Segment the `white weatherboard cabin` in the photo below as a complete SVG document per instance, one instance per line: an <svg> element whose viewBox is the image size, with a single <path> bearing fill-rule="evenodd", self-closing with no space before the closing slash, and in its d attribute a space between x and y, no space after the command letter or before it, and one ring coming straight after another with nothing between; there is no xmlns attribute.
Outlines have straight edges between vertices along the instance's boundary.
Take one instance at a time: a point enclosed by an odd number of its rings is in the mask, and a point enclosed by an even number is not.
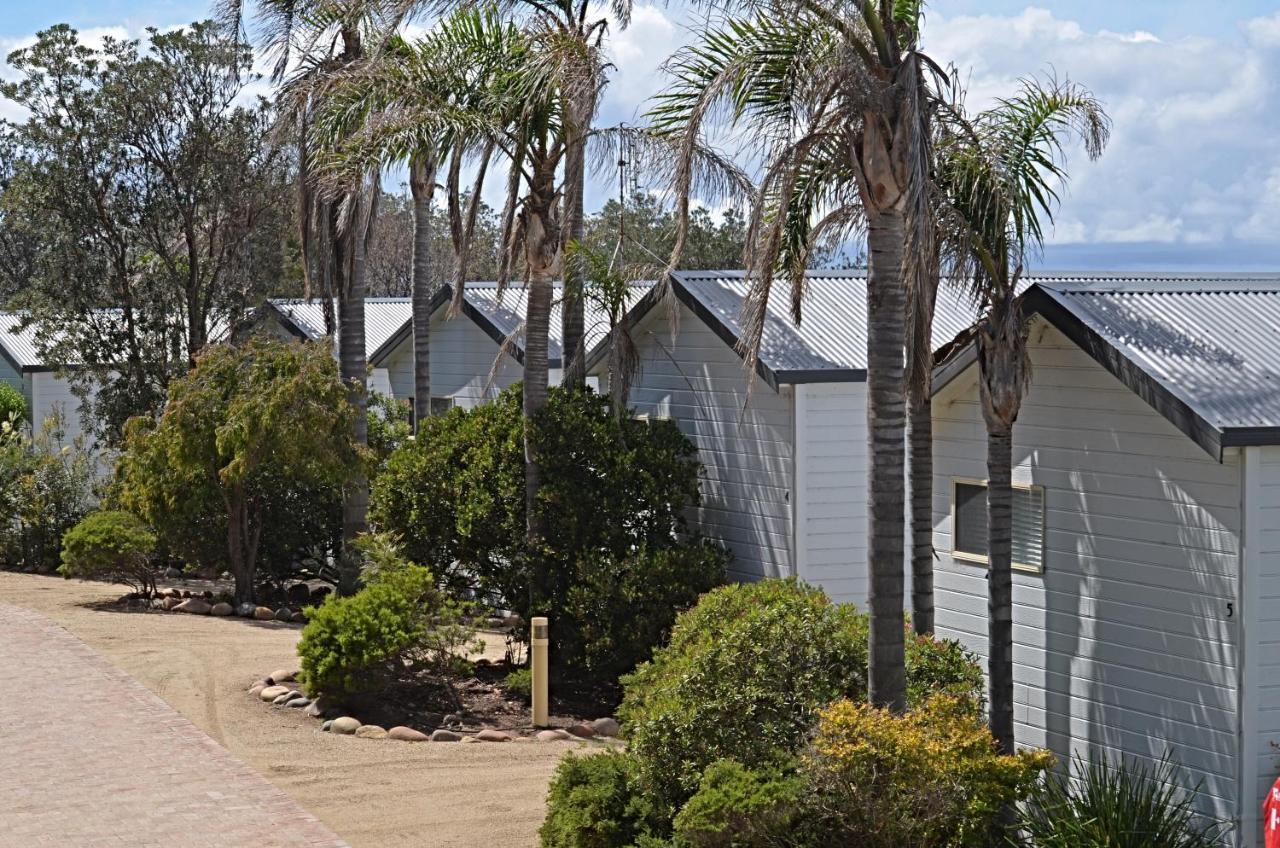
<svg viewBox="0 0 1280 848"><path fill-rule="evenodd" d="M1208 812L1239 823L1235 844L1248 848L1260 844L1260 802L1280 771L1280 306L1280 278L1234 277L1044 278L1027 293L1032 383L1014 430L1015 531L1014 623L1015 717L1019 744L1049 747L1061 756L1095 751L1153 760L1169 750L1203 784L1199 803ZM987 645L987 589L985 577L985 435L971 348L940 368L934 385L936 630L985 656Z"/></svg>
<svg viewBox="0 0 1280 848"><path fill-rule="evenodd" d="M18 313L0 313L0 381L8 383L24 395L34 430L38 432L48 418L56 414L61 416L64 443L69 444L83 433L81 418L81 400L73 392L69 379L45 360L36 341L36 330L33 326L21 329L23 316Z"/></svg>
<svg viewBox="0 0 1280 848"><path fill-rule="evenodd" d="M523 377L523 328L527 293L522 283L512 283L500 294L496 282L468 282L460 315L450 320L448 316L452 287L444 286L437 292L432 313L430 370L433 404L437 412L456 406L469 409L489 399ZM414 393L412 321L407 320L370 353L370 363L376 373L385 372L392 396L410 400ZM553 299L549 338L550 385L558 385L562 378L561 351L561 289L557 286ZM588 349L604 337L609 329L607 316L588 301L584 312L585 344ZM652 285L636 282L633 297L638 300Z"/></svg>
<svg viewBox="0 0 1280 848"><path fill-rule="evenodd" d="M807 279L808 290L800 327L790 317L786 287L780 284L772 297L754 381L749 380L736 347L742 331L740 316L748 285L742 272L710 271L675 273L666 299L655 290L638 302L627 317L641 359L628 401L643 416L674 419L696 445L705 470L701 506L695 522L700 531L732 549L731 576L740 580L792 576L822 587L833 599L865 605L868 591L865 534L867 516L865 272L812 272ZM950 340L973 322L974 309L954 293L941 291L937 300L934 345ZM607 345L599 344L588 357L589 372L607 378Z"/></svg>

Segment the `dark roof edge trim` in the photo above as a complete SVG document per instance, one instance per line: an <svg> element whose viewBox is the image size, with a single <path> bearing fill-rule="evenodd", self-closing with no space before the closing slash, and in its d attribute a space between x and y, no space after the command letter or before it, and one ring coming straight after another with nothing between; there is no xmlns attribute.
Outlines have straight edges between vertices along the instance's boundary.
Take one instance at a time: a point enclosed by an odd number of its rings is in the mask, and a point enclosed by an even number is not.
<svg viewBox="0 0 1280 848"><path fill-rule="evenodd" d="M464 297L462 309L463 314L469 318L483 331L502 349L508 340L506 334L479 308L468 299ZM512 339L510 355L522 366L524 365L524 346L517 340ZM560 357L548 357L548 369L558 369L562 366ZM451 297L451 287L444 287L449 291Z"/></svg>
<svg viewBox="0 0 1280 848"><path fill-rule="evenodd" d="M412 336L413 328L413 320L412 315L386 340L367 358L372 367L379 367L388 356L406 339ZM451 297L451 288L447 285L443 285L433 293L429 307L429 311L433 319L437 311L448 303Z"/></svg>
<svg viewBox="0 0 1280 848"><path fill-rule="evenodd" d="M775 372L778 382L782 384L860 383L865 383L867 379L867 369L833 368L827 369L780 370Z"/></svg>

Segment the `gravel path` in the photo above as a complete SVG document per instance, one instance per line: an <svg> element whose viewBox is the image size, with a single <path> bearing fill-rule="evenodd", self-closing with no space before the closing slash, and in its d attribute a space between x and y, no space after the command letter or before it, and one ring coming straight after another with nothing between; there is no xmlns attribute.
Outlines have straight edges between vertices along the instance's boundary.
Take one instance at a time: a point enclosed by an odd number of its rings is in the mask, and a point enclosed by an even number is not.
<svg viewBox="0 0 1280 848"><path fill-rule="evenodd" d="M489 848L496 845L532 848L544 814L547 785L558 760L577 744L475 745L373 741L321 733L317 722L293 710L274 709L247 696L250 682L277 668L297 665L293 651L301 628L277 623L158 613L130 613L91 608L93 603L118 598L124 588L0 572L0 603L38 611L60 625L140 683L315 816L354 848ZM91 693L86 684L59 686L38 699L29 697L31 677L54 670L41 663L35 672L19 673L0 663L0 738L63 706L74 712ZM92 754L98 729L67 732L70 760ZM10 756L0 740L0 773L29 770ZM4 811L11 794L0 788L0 845L8 848ZM127 840L116 843L69 843L75 845L141 845ZM179 837L169 845L201 844ZM268 839L255 843L265 848L279 844ZM208 817L203 827L215 827L217 818ZM25 841L21 845L61 844ZM4 710L20 710L16 719Z"/></svg>

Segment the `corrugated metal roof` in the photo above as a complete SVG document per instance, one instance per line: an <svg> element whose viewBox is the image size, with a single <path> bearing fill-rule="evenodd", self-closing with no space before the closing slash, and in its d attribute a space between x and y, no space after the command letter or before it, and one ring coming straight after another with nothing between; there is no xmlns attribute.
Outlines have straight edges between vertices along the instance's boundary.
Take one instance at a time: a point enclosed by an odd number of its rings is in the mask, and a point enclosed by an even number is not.
<svg viewBox="0 0 1280 848"><path fill-rule="evenodd" d="M366 353L370 356L411 319L412 307L410 298L367 298L365 302L365 325ZM316 299L271 299L270 303L310 339L317 339L325 336L324 308L323 301ZM335 302L335 316L337 307Z"/></svg>
<svg viewBox="0 0 1280 848"><path fill-rule="evenodd" d="M806 274L806 292L799 326L791 319L789 284L778 283L767 306L768 317L761 342L759 361L782 383L827 379L813 372L847 372L841 379L862 379L867 366L866 271L814 271ZM736 339L742 336L741 313L749 285L741 271L678 272L676 282L698 303L708 314L701 317L714 319ZM960 293L944 284L937 295L933 333L934 349L949 341L974 323L976 308Z"/></svg>
<svg viewBox="0 0 1280 848"><path fill-rule="evenodd" d="M466 300L502 339L509 337L523 326L527 304L527 291L523 283L511 283L499 296L497 284L492 282L468 282L466 288ZM585 349L589 351L605 337L609 330L608 314L588 300L584 305ZM554 288L549 337L549 358L557 367L562 354L561 298L563 293L561 284L557 283ZM637 282L632 284L632 293L628 308L652 288L652 282ZM523 331L514 338L518 348L523 349Z"/></svg>
<svg viewBox="0 0 1280 848"><path fill-rule="evenodd" d="M28 369L37 369L45 367L44 359L36 342L36 329L33 325L24 329L19 329L24 316L18 313L0 312L0 344L11 361L19 370Z"/></svg>
<svg viewBox="0 0 1280 848"><path fill-rule="evenodd" d="M1118 278L1084 277L1039 278L1040 288L1081 324L1196 413L1206 424L1224 434L1232 430L1280 428L1280 276L1220 276L1209 277L1159 276Z"/></svg>

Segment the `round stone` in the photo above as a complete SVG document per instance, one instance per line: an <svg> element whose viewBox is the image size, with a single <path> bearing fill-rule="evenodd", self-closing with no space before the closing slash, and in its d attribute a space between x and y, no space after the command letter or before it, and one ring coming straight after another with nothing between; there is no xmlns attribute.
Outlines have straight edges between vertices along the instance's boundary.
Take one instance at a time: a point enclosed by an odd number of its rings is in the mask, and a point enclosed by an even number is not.
<svg viewBox="0 0 1280 848"><path fill-rule="evenodd" d="M326 732L330 731L333 722L332 718L323 722L321 728L322 732Z"/></svg>
<svg viewBox="0 0 1280 848"><path fill-rule="evenodd" d="M291 697L291 693L287 692L272 700L273 705L282 705L286 704Z"/></svg>
<svg viewBox="0 0 1280 848"><path fill-rule="evenodd" d="M180 597L168 596L162 600L161 605L164 610L170 611L181 605L183 601Z"/></svg>
<svg viewBox="0 0 1280 848"><path fill-rule="evenodd" d="M190 598L177 605L174 609L179 612L200 615L208 615L212 609L212 605L200 598Z"/></svg>
<svg viewBox="0 0 1280 848"><path fill-rule="evenodd" d="M610 717L606 717L596 719L590 724L596 735L604 737L613 738L618 737L620 730L620 725L616 720Z"/></svg>
<svg viewBox="0 0 1280 848"><path fill-rule="evenodd" d="M566 740L570 740L574 738L571 734L564 730L560 729L545 729L537 733L535 737L538 742L549 742Z"/></svg>
<svg viewBox="0 0 1280 848"><path fill-rule="evenodd" d="M388 737L395 740L414 742L421 742L430 741L430 737L423 733L414 729L403 726L397 726L390 729L387 733Z"/></svg>
<svg viewBox="0 0 1280 848"><path fill-rule="evenodd" d="M330 726L331 731L335 733L350 735L355 733L362 725L359 720L349 716L344 716L333 720Z"/></svg>
<svg viewBox="0 0 1280 848"><path fill-rule="evenodd" d="M210 614L216 616L229 616L233 614L234 610L230 603L223 602L212 605L210 610Z"/></svg>
<svg viewBox="0 0 1280 848"><path fill-rule="evenodd" d="M508 733L495 729L487 728L480 731L476 735L476 739L483 742L510 742L513 737Z"/></svg>
<svg viewBox="0 0 1280 848"><path fill-rule="evenodd" d="M445 729L436 729L430 736L430 741L435 742L457 742L462 739L461 735L453 731Z"/></svg>
<svg viewBox="0 0 1280 848"><path fill-rule="evenodd" d="M295 708L299 709L307 706L311 703L310 699L303 697L295 697L285 702L285 706L289 708Z"/></svg>
<svg viewBox="0 0 1280 848"><path fill-rule="evenodd" d="M313 717L321 717L334 711L333 705L323 696L319 696L311 701L311 702L306 708L306 714Z"/></svg>
<svg viewBox="0 0 1280 848"><path fill-rule="evenodd" d="M266 679L270 684L280 684L288 682L292 682L296 680L297 672L284 669L278 669L270 674Z"/></svg>
<svg viewBox="0 0 1280 848"><path fill-rule="evenodd" d="M383 739L387 738L388 734L387 730L378 725L362 725L356 730L354 735L361 738L372 739Z"/></svg>
<svg viewBox="0 0 1280 848"><path fill-rule="evenodd" d="M577 724L568 728L569 733L577 737L584 738L592 738L597 735L593 727L586 724Z"/></svg>
<svg viewBox="0 0 1280 848"><path fill-rule="evenodd" d="M285 622L289 622L292 617L292 611L286 607L282 607L275 610L274 615L275 620Z"/></svg>
<svg viewBox="0 0 1280 848"><path fill-rule="evenodd" d="M254 616L257 607L254 604L247 602L237 605L235 611L238 616L249 618Z"/></svg>
<svg viewBox="0 0 1280 848"><path fill-rule="evenodd" d="M283 695L287 695L290 691L288 687L277 685L271 685L260 690L259 695L260 699L266 702L272 702L277 698Z"/></svg>
<svg viewBox="0 0 1280 848"><path fill-rule="evenodd" d="M252 615L255 620L267 621L275 619L275 612L268 607L263 606L259 606L254 609Z"/></svg>
<svg viewBox="0 0 1280 848"><path fill-rule="evenodd" d="M298 606L303 606L310 603L311 593L310 587L305 583L296 583L289 586L286 592L286 598L291 605Z"/></svg>
<svg viewBox="0 0 1280 848"><path fill-rule="evenodd" d="M305 614L301 611L297 611L292 614L290 620L294 623L306 623L306 618Z"/></svg>

